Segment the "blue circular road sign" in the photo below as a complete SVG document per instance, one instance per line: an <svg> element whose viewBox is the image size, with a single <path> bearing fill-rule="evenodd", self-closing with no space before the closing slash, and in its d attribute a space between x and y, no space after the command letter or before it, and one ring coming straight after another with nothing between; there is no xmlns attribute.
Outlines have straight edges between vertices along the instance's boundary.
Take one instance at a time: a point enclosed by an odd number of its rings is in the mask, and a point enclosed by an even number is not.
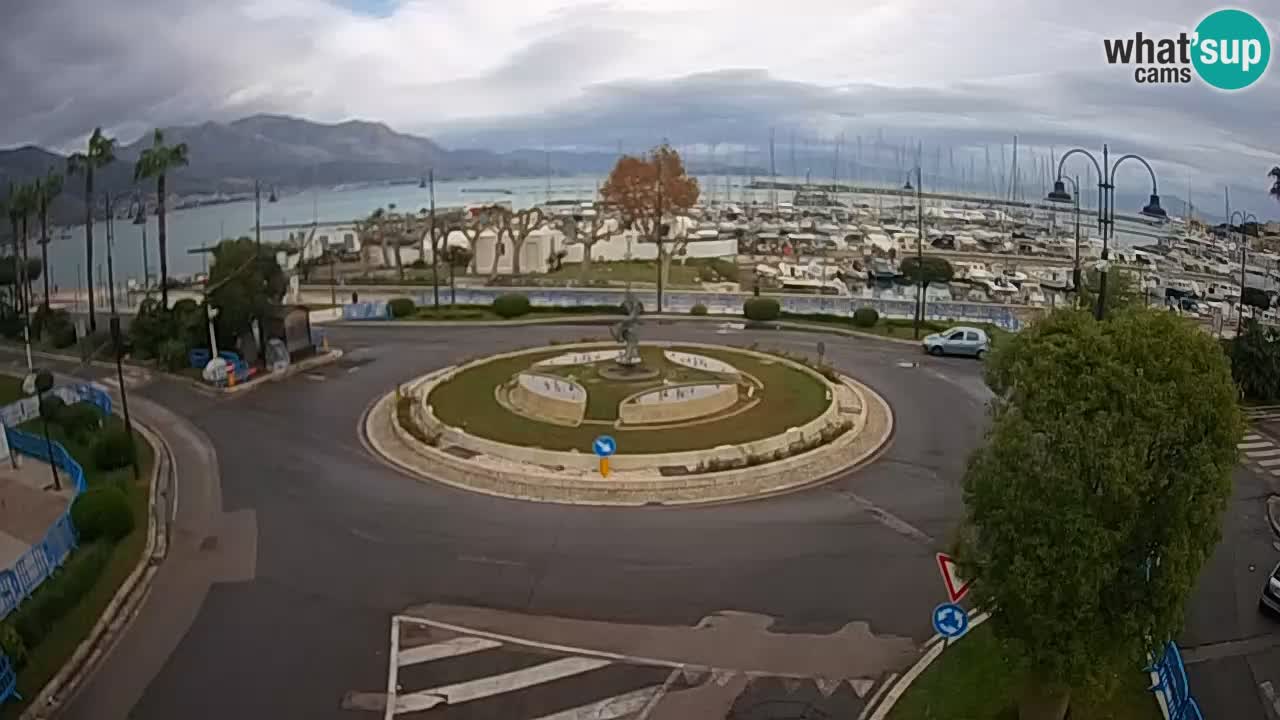
<svg viewBox="0 0 1280 720"><path fill-rule="evenodd" d="M938 634L946 638L953 638L961 636L967 631L969 624L969 618L967 612L959 605L952 603L943 603L936 607L932 615L933 626Z"/></svg>
<svg viewBox="0 0 1280 720"><path fill-rule="evenodd" d="M616 452L617 444L613 437L607 435L603 435L596 438L592 444L592 450L598 457L605 458L611 456Z"/></svg>

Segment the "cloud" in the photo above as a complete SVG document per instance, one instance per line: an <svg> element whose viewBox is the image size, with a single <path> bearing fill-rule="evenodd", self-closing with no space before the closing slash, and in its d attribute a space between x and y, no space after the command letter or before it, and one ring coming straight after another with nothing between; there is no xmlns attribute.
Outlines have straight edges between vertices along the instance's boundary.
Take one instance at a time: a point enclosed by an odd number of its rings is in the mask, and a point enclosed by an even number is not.
<svg viewBox="0 0 1280 720"><path fill-rule="evenodd" d="M754 7L736 0L523 0L130 0L104 9L98 0L45 0L9 8L6 41L0 49L0 146L32 142L61 149L79 142L97 124L129 141L152 126L228 119L256 112L292 113L327 122L359 117L383 121L398 129L431 134L450 145L617 147L637 149L666 137L679 144L764 147L771 126L786 143L793 134L807 144L883 136L890 147L916 144L973 155L1013 138L1037 150L1109 142L1118 150L1140 152L1155 162L1159 172L1207 187L1228 182L1255 185L1255 176L1276 163L1274 99L1280 95L1280 74L1273 68L1259 84L1244 93L1220 93L1199 85L1140 86L1129 69L1105 64L1103 38L1188 31L1209 8L1201 1L1078 0L1067 4L1031 0L953 0L943 12L933 0L790 0L783 6ZM1280 11L1272 1L1242 2L1271 28L1280 27Z"/></svg>

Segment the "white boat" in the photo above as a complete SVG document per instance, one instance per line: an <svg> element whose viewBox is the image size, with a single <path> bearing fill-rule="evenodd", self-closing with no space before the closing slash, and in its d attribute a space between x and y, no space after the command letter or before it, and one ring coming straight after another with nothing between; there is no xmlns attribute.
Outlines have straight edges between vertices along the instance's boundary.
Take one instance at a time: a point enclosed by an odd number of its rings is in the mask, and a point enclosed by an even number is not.
<svg viewBox="0 0 1280 720"><path fill-rule="evenodd" d="M1009 281L1001 276L996 276L984 283L986 290L993 296L1010 297L1018 293L1019 289Z"/></svg>
<svg viewBox="0 0 1280 720"><path fill-rule="evenodd" d="M1021 286L1022 299L1028 304L1035 305L1044 305L1048 301L1038 282L1026 281Z"/></svg>
<svg viewBox="0 0 1280 720"><path fill-rule="evenodd" d="M1205 298L1211 301L1220 301L1233 302L1238 301L1241 295L1241 290L1239 286L1233 283L1218 281L1209 281L1205 288Z"/></svg>
<svg viewBox="0 0 1280 720"><path fill-rule="evenodd" d="M1070 289L1072 285L1072 272L1070 268L1044 268L1030 272L1030 278L1045 288L1051 290L1065 291Z"/></svg>
<svg viewBox="0 0 1280 720"><path fill-rule="evenodd" d="M966 279L975 284L986 285L995 279L996 275L987 269L986 266L979 263L972 263L966 275Z"/></svg>

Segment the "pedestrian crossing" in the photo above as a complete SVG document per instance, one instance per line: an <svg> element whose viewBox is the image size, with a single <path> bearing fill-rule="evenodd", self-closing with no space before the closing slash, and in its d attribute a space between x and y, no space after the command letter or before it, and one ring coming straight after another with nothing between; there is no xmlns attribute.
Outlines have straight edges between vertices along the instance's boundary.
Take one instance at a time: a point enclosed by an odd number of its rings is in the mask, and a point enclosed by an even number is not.
<svg viewBox="0 0 1280 720"><path fill-rule="evenodd" d="M870 680L780 677L726 668L691 666L678 662L527 641L399 615L392 622L385 701L377 703L384 720L482 720L685 720L695 707L698 719L856 716L876 684ZM372 693L358 693L365 698L349 698L348 709L374 709L363 703ZM785 715L772 714L788 707L801 714Z"/></svg>
<svg viewBox="0 0 1280 720"><path fill-rule="evenodd" d="M1248 433L1237 444L1237 448L1240 452L1246 465L1249 465L1263 472L1280 478L1280 446L1274 441L1267 437L1257 433Z"/></svg>
<svg viewBox="0 0 1280 720"><path fill-rule="evenodd" d="M1264 405L1244 408L1244 412L1247 419L1252 422L1260 422L1280 420L1280 405Z"/></svg>

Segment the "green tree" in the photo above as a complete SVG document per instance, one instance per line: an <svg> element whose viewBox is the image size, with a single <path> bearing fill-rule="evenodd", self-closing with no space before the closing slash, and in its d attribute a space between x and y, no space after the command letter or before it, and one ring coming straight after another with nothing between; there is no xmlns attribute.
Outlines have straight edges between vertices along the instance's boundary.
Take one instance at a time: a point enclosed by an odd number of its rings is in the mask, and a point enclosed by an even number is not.
<svg viewBox="0 0 1280 720"><path fill-rule="evenodd" d="M1269 195L1278 201L1280 201L1280 166L1275 166L1268 172L1268 178L1272 181L1269 190Z"/></svg>
<svg viewBox="0 0 1280 720"><path fill-rule="evenodd" d="M1261 310L1265 310L1269 308L1271 303L1271 298L1263 289L1256 287L1243 287L1241 293L1241 304Z"/></svg>
<svg viewBox="0 0 1280 720"><path fill-rule="evenodd" d="M63 188L63 175L50 170L38 188L38 212L41 229L40 237L41 253L41 268L48 268L48 245L50 241L48 230L49 220L49 214L52 204L61 193ZM43 300L42 305L47 314L49 308L49 273L45 272L43 280Z"/></svg>
<svg viewBox="0 0 1280 720"><path fill-rule="evenodd" d="M1104 304L1104 316L1122 308L1144 304L1144 299L1132 273L1124 270L1112 269L1107 274L1106 298ZM1083 273L1084 281L1078 293L1080 307L1087 309L1094 310L1096 306L1101 279L1101 273L1096 269L1088 269Z"/></svg>
<svg viewBox="0 0 1280 720"><path fill-rule="evenodd" d="M161 302L163 307L168 307L167 241L166 220L167 193L166 184L168 174L178 168L188 166L188 148L186 143L165 146L163 132L159 129L155 129L153 137L153 144L151 148L143 150L135 166L134 181L155 178L157 185L158 234L158 250L160 258L161 288Z"/></svg>
<svg viewBox="0 0 1280 720"><path fill-rule="evenodd" d="M33 214L38 210L39 188L38 183L20 185L15 189L11 188L11 206L18 216L21 227L20 235L15 237L15 255L21 259L17 266L18 271L17 286L19 301L26 323L30 325L30 302L31 298L30 283L32 278L27 274L29 256L28 252L29 222Z"/></svg>
<svg viewBox="0 0 1280 720"><path fill-rule="evenodd" d="M900 266L903 280L911 284L922 283L925 290L932 283L949 283L955 274L953 268L947 260L939 257L926 257L920 258L912 256L902 260ZM917 316L924 311L923 305L917 304L914 312Z"/></svg>
<svg viewBox="0 0 1280 720"><path fill-rule="evenodd" d="M215 323L220 346L233 347L240 336L251 329L253 320L265 316L269 308L280 303L287 288L287 280L276 260L274 250L267 246L259 247L248 236L233 240L223 240L214 250L207 288L208 302L219 311Z"/></svg>
<svg viewBox="0 0 1280 720"><path fill-rule="evenodd" d="M955 545L962 576L972 580L971 597L978 606L993 609L994 630L1026 661L1029 680L1019 707L1021 718L1063 718L1073 689L1104 696L1113 689L1114 678L1135 672L1147 661L1147 652L1178 633L1197 575L1218 541L1243 425L1226 361L1210 336L1173 313L1131 306L1113 313L1106 322L1095 322L1085 310L1059 309L994 349L987 366L987 381L996 394L986 444L971 457L963 482L966 514Z"/></svg>
<svg viewBox="0 0 1280 720"><path fill-rule="evenodd" d="M467 247L451 245L444 248L443 258L450 268L450 305L456 305L456 295L455 274L458 269L466 269L473 260L472 251Z"/></svg>
<svg viewBox="0 0 1280 720"><path fill-rule="evenodd" d="M83 174L85 179L85 206L86 268L91 277L94 266L94 253L93 230L95 210L94 181L96 171L102 169L115 160L115 140L104 135L101 128L95 128L89 139L86 152L75 152L67 158L67 175ZM94 293L90 292L88 306L88 325L91 332L96 330L96 323Z"/></svg>
<svg viewBox="0 0 1280 720"><path fill-rule="evenodd" d="M1230 358L1232 374L1244 398L1254 402L1270 404L1280 402L1280 333L1249 318L1245 323L1243 332L1226 343L1227 349Z"/></svg>

